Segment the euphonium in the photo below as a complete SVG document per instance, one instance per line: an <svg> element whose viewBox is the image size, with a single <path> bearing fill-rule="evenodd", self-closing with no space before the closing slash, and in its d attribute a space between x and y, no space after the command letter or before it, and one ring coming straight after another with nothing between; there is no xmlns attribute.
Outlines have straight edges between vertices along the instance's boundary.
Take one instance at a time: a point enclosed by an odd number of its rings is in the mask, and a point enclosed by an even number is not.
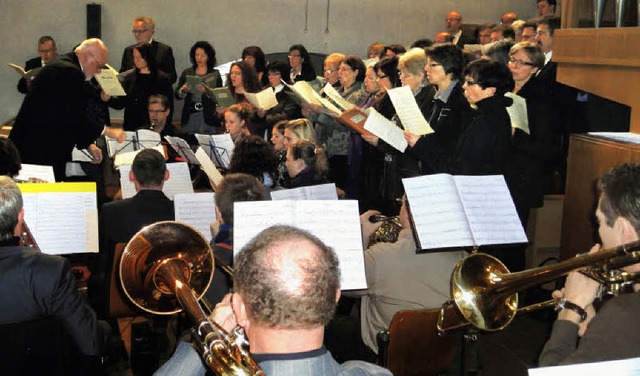
<svg viewBox="0 0 640 376"><path fill-rule="evenodd" d="M495 331L505 328L517 314L552 306L553 300L518 309L518 292L542 283L553 280L578 269L587 268L581 272L599 282L610 291L620 290L620 285L635 283L640 277L640 273L631 274L617 269L640 262L640 240L594 253L581 255L550 266L541 267L514 273L510 273L504 265L495 257L481 253L472 254L459 262L453 270L451 281L452 300L443 304L437 326L440 333L471 324L482 330ZM456 325L444 327L443 322L451 322L445 318L447 309L453 304L464 320Z"/></svg>
<svg viewBox="0 0 640 376"><path fill-rule="evenodd" d="M209 321L207 316L198 302L211 283L214 268L213 253L208 243L198 231L187 225L176 222L166 221L147 226L138 232L129 242L123 251L120 263L120 277L122 288L129 299L140 308L150 313L164 315L179 312L181 307L197 325L192 332L194 339L208 367L217 375L260 375L264 374L250 356L248 350L248 343L244 338L241 328L237 328L230 334L214 322Z"/></svg>

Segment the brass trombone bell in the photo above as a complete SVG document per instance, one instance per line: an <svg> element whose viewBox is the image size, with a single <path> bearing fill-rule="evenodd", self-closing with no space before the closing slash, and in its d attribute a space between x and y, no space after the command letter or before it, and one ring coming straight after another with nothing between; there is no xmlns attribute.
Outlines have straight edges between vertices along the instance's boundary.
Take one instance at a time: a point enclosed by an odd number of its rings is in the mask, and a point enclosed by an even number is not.
<svg viewBox="0 0 640 376"><path fill-rule="evenodd" d="M120 263L120 278L123 289L128 298L137 306L143 310L155 314L167 315L181 311L182 306L175 293L177 284L185 283L193 292L197 299L200 299L211 283L214 268L213 253L206 239L194 228L185 224L171 221L164 221L141 229L129 242L123 251ZM174 272L181 275L181 278L166 278L165 271L170 269Z"/></svg>

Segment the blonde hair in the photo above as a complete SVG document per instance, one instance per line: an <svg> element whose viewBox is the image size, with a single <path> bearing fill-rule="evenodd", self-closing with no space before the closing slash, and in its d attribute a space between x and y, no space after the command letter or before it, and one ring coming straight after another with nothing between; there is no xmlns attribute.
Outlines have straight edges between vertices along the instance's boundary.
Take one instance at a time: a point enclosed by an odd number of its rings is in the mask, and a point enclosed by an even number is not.
<svg viewBox="0 0 640 376"><path fill-rule="evenodd" d="M301 118L289 121L286 127L288 129L292 132L302 141L309 141L315 144L317 143L314 129L310 120Z"/></svg>

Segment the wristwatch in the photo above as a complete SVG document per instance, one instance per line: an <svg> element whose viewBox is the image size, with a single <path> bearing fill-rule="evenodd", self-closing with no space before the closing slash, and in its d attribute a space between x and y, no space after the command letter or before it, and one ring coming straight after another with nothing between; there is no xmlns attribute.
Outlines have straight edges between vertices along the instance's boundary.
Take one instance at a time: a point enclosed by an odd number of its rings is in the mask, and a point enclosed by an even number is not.
<svg viewBox="0 0 640 376"><path fill-rule="evenodd" d="M565 298L562 298L556 302L555 310L559 312L560 311L564 309L567 309L573 311L579 315L580 317L580 321L581 323L585 321L587 317L587 313L583 308L576 304L569 301Z"/></svg>

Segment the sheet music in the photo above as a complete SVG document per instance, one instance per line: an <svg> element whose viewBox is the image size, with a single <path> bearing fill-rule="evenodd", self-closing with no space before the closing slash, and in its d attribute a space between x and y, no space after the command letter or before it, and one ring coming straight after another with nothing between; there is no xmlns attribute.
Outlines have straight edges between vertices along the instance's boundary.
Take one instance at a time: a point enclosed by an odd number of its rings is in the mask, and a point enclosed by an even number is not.
<svg viewBox="0 0 640 376"><path fill-rule="evenodd" d="M177 163L170 163L166 164L167 170L169 171L170 175L169 179L165 182L162 191L169 199L173 200L174 195L178 193L194 193L193 188L187 163L181 162ZM120 179L122 195L123 199L132 197L137 193L134 184L129 179L129 171L131 170L131 166L127 165L120 166Z"/></svg>
<svg viewBox="0 0 640 376"><path fill-rule="evenodd" d="M111 96L126 96L126 93L119 80L117 76L112 70L108 69L102 69L94 76L102 89L105 93Z"/></svg>
<svg viewBox="0 0 640 376"><path fill-rule="evenodd" d="M388 90L387 92L401 121L404 128L406 130L417 135L422 135L434 133L434 131L422 114L417 104L414 96L409 86L404 86Z"/></svg>
<svg viewBox="0 0 640 376"><path fill-rule="evenodd" d="M448 174L435 174L431 175L402 179L406 194L410 207L416 234L420 242L420 249L430 249L471 246L475 244L462 202L457 191L453 177Z"/></svg>
<svg viewBox="0 0 640 376"><path fill-rule="evenodd" d="M246 99L255 107L261 109L268 110L278 105L274 90L270 87L269 87L257 93L253 93L245 92L244 94Z"/></svg>
<svg viewBox="0 0 640 376"><path fill-rule="evenodd" d="M565 376L569 375L592 376L610 375L623 376L640 376L640 357L635 358L598 362L559 366L534 368L528 370L529 376Z"/></svg>
<svg viewBox="0 0 640 376"><path fill-rule="evenodd" d="M251 239L264 229L273 225L280 224L290 225L309 231L320 239L326 244L334 249L340 261L341 277L341 288L345 290L367 288L366 283L358 207L357 201L351 200L319 201L288 201L279 201L235 202L234 207L234 253L238 253Z"/></svg>
<svg viewBox="0 0 640 376"><path fill-rule="evenodd" d="M198 147L195 154L196 157L200 163L201 168L209 178L215 191L219 185L220 185L223 179L223 176L215 166L212 160L207 155L204 151L202 147Z"/></svg>
<svg viewBox="0 0 640 376"><path fill-rule="evenodd" d="M387 119L374 109L370 107L369 111L369 115L364 125L364 129L372 133L393 147L401 152L404 152L408 145L402 130L389 120Z"/></svg>
<svg viewBox="0 0 640 376"><path fill-rule="evenodd" d="M271 191L271 199L274 200L338 200L336 188L334 182L329 184L325 184L288 189L278 190Z"/></svg>
<svg viewBox="0 0 640 376"><path fill-rule="evenodd" d="M488 175L484 176L458 176L454 177L476 244L484 245L522 243L528 241L518 216L508 188L502 175Z"/></svg>
<svg viewBox="0 0 640 376"><path fill-rule="evenodd" d="M15 179L19 181L29 182L34 179L37 179L46 182L55 182L55 178L52 166L44 165L37 165L21 163L21 169Z"/></svg>
<svg viewBox="0 0 640 376"><path fill-rule="evenodd" d="M131 152L136 150L135 146L137 141L137 136L136 132L132 131L125 131L125 141L122 143L118 143L117 139L106 136L105 137L106 144L109 157L113 157L118 153L122 153Z"/></svg>
<svg viewBox="0 0 640 376"><path fill-rule="evenodd" d="M212 239L210 225L216 218L214 196L214 192L200 192L188 194L179 193L174 196L175 220L188 224L200 231L209 243Z"/></svg>
<svg viewBox="0 0 640 376"><path fill-rule="evenodd" d="M194 134L200 146L214 163L216 167L226 169L229 167L232 154L235 146L231 137L227 132L223 134L216 135Z"/></svg>
<svg viewBox="0 0 640 376"><path fill-rule="evenodd" d="M317 94L313 88L305 81L300 81L296 82L292 85L287 84L286 82L282 81L288 87L300 98L303 103L309 103L313 104L322 105L322 104L317 98L314 94L315 93Z"/></svg>
<svg viewBox="0 0 640 376"><path fill-rule="evenodd" d="M118 167L124 165L132 165L134 160L137 155L142 150L136 150L134 151L119 153L115 154L114 162L114 166ZM150 148L156 150L165 157L165 151L163 145L158 145Z"/></svg>
<svg viewBox="0 0 640 376"><path fill-rule="evenodd" d="M190 164L195 165L200 165L195 155L186 141L178 137L164 136L166 141L167 141L183 160Z"/></svg>
<svg viewBox="0 0 640 376"><path fill-rule="evenodd" d="M320 104L327 109L338 114L339 117L344 112L327 99L321 96L318 92L315 91L314 90L312 94Z"/></svg>
<svg viewBox="0 0 640 376"><path fill-rule="evenodd" d="M345 111L353 109L355 105L343 98L333 86L329 82L324 86L323 91L324 93L340 107Z"/></svg>
<svg viewBox="0 0 640 376"><path fill-rule="evenodd" d="M77 253L98 253L98 215L95 183L52 183L50 184L36 184L40 187L31 187L25 188L23 184L18 185L23 192L25 219L40 249L43 253L55 255ZM74 186L92 187L93 191L74 191ZM29 192L35 188L42 191L36 192ZM58 191L68 189L70 191Z"/></svg>
<svg viewBox="0 0 640 376"><path fill-rule="evenodd" d="M151 148L155 148L161 144L161 135L157 132L150 129L138 129L137 132L137 140L139 149ZM161 153L164 155L164 152Z"/></svg>
<svg viewBox="0 0 640 376"><path fill-rule="evenodd" d="M525 98L510 92L504 94L505 96L510 98L513 100L513 104L506 108L510 118L512 127L520 129L526 133L526 134L530 134L528 119L528 114L527 109L526 102Z"/></svg>
<svg viewBox="0 0 640 376"><path fill-rule="evenodd" d="M74 146L73 150L72 151L72 161L77 162L92 162L93 158L90 152L86 149L78 149Z"/></svg>

